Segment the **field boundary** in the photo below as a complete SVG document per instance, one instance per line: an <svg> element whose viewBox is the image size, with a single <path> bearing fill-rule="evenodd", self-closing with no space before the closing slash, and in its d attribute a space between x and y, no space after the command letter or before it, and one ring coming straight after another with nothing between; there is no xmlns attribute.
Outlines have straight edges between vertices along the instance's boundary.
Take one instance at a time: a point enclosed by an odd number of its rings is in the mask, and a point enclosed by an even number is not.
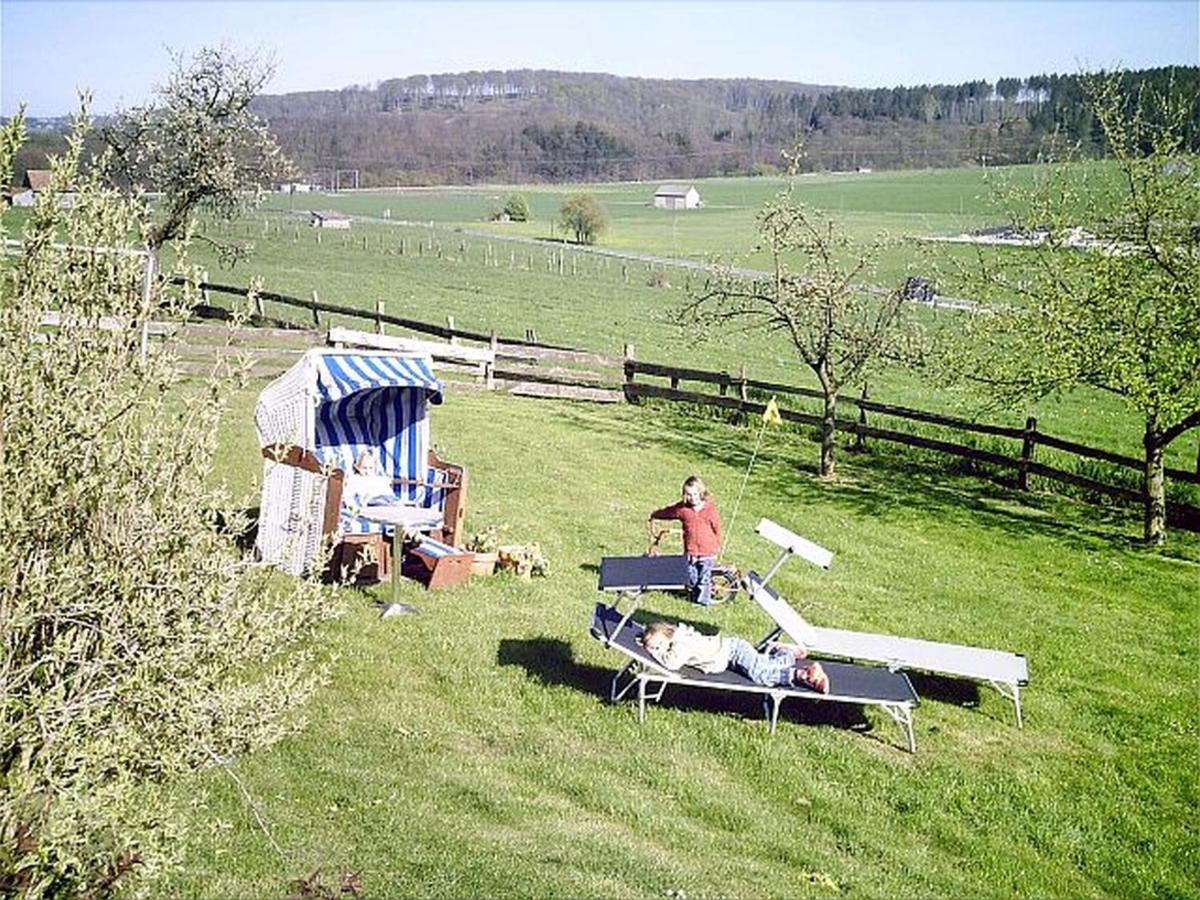
<svg viewBox="0 0 1200 900"><path fill-rule="evenodd" d="M815 389L749 378L743 365L739 374L634 360L632 345L625 345L622 357L539 341L533 328L521 339L459 328L449 316L446 325L387 314L384 301L376 301L375 311L323 302L315 291L307 298L203 281L192 285L205 297L211 292L250 298L255 314L263 320L268 302L310 312L315 329L323 329L321 313L372 322L376 334L383 335L386 324L442 339L452 344L464 339L486 345L496 355L492 378L517 395L597 400L601 393L619 391L628 403L650 398L722 408L745 414L762 413L766 404L751 398L750 392L820 399L823 394ZM837 418L835 429L854 436L856 449L865 449L868 438L890 442L1013 470L1017 489L1027 490L1029 476L1037 476L1126 501L1144 502L1144 492L1056 467L1035 459L1038 446L1141 473L1144 463L1140 459L1074 442L1038 430L1036 417L1028 417L1024 428L977 422L965 418L873 401L864 387L862 396L840 395L839 404L851 404L857 411L857 419ZM870 424L868 415L884 416L961 433L1022 442L1016 456L963 443ZM1171 500L1173 516L1200 531L1200 508ZM1177 482L1200 485L1200 453L1195 472L1167 466L1163 475ZM780 411L785 420L819 427L821 416L785 409ZM716 387L716 393L680 389L688 381ZM637 381L638 375L666 379L667 386ZM562 363L565 368L539 369L544 360ZM192 283L177 277L172 282L177 285Z"/></svg>

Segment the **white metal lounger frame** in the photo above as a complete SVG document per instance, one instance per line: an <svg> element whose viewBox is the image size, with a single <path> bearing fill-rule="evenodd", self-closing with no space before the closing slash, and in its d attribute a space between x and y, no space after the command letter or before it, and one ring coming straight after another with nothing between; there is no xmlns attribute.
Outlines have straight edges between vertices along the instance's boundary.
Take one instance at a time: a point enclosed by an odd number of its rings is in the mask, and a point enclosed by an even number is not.
<svg viewBox="0 0 1200 900"><path fill-rule="evenodd" d="M625 698L636 685L639 722L644 722L646 701L659 702L669 684L763 695L764 713L768 720L770 735L775 733L780 706L785 699L794 698L815 701L828 701L875 706L881 709L901 727L910 753L916 752L913 710L919 702L914 693L911 700L899 700L833 693L823 694L804 688L772 687L755 684L742 676L730 672L708 675L698 672L694 675L669 670L662 666L636 643L636 637L643 629L640 625L619 614L616 609L598 603L590 634L603 644L630 657L630 661L613 676L610 686L610 702L616 703ZM609 634L607 626L617 619L617 626ZM613 615L604 616L606 611Z"/></svg>
<svg viewBox="0 0 1200 900"><path fill-rule="evenodd" d="M917 639L817 627L810 625L776 592L766 585L767 580L750 571L744 580L746 589L778 626L762 640L764 644L784 632L817 654L882 663L892 670L907 669L966 679L990 685L1003 697L1013 703L1018 727L1023 728L1020 689L1028 684L1027 664L1024 656L1007 652ZM771 569L772 574L788 553L794 553L823 568L828 568L833 554L767 519L762 519L755 530L761 535L784 549L784 554Z"/></svg>

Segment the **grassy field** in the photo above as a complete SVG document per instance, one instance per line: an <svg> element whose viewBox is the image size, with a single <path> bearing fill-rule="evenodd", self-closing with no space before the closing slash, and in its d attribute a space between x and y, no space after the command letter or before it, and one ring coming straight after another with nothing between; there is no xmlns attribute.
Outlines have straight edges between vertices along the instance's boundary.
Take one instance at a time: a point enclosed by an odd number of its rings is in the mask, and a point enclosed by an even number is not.
<svg viewBox="0 0 1200 900"><path fill-rule="evenodd" d="M752 243L754 218L757 211L787 185L784 178L717 178L692 181L703 197L703 208L678 212L653 208L650 201L658 183L486 187L304 195L271 198L269 207L277 210L336 209L355 214L382 218L386 209L393 219L484 229L499 235L515 234L539 238L562 238L561 228L554 228L560 206L569 195L583 190L597 195L609 214L612 227L602 237L599 245L680 258L704 259L713 254L744 259ZM991 203L983 169L873 173L865 175L814 175L797 178L797 198L837 218L853 236L868 237L883 229L898 235L946 234L996 223L997 212ZM495 223L487 220L512 192L524 195L531 205L532 221L525 223ZM1010 176L1026 184L1032 177L1032 166L1004 170Z"/></svg>
<svg viewBox="0 0 1200 900"><path fill-rule="evenodd" d="M676 326L671 318L685 300L689 279L702 277L666 268L669 286L651 285L649 266L569 250L562 275L551 261L554 247L513 243L452 231L456 228L539 234L570 190L558 187L522 187L535 210L533 224L484 224L488 207L502 201L508 188L438 189L272 198L273 207L235 227L228 236L255 243L256 256L230 273L218 271L211 258L198 257L212 269L212 278L243 284L256 275L266 289L307 297L314 288L325 301L372 309L376 299L385 299L389 313L440 322L451 314L459 327L519 336L532 326L541 340L619 355L624 344L633 344L640 359L734 372L744 363L751 377L809 386L816 383L781 336L735 333L706 342ZM801 195L864 234L891 226L907 234L945 234L995 221L981 170L806 177L799 180ZM594 185L614 216L608 244L684 258L705 257L715 249L743 263L753 238L753 214L783 185L782 179L721 179L698 182L709 206L686 214L652 209L646 203L654 185ZM1142 425L1119 402L1098 392L1082 391L1035 405L986 412L984 419L1021 427L1031 413L1045 432L1140 458ZM980 414L983 399L975 392L936 388L905 371L891 370L872 377L872 396L879 401L970 416ZM433 223L433 227L407 227L375 221L357 221L350 233L327 232L319 245L297 210L335 206L351 212ZM1188 436L1169 447L1168 465L1194 470L1197 455L1196 440ZM894 278L910 265L923 272L933 262L910 247L889 252ZM1035 170L1027 167L1005 171L1004 178L1029 181ZM955 313L914 312L928 323L945 322ZM304 321L306 313L274 306L269 312Z"/></svg>
<svg viewBox="0 0 1200 900"><path fill-rule="evenodd" d="M586 635L600 557L642 552L646 511L673 498L685 473L705 475L728 521L755 431L644 408L573 405L453 391L433 415L433 438L443 455L470 467L469 528L505 523L514 539L539 541L553 565L550 577L527 583L504 575L433 595L406 584L404 596L421 614L381 621L373 604L381 590L350 594L350 613L316 638L332 679L308 710L309 728L272 749L238 761L234 770L272 831L273 850L232 779L213 771L176 786L175 798L194 826L185 844L186 872L158 888L161 897L280 897L312 870L335 888L341 872L358 872L366 896L746 897L1045 896L1198 896L1200 881L1194 815L1200 796L1200 649L1196 636L1200 539L1177 533L1164 553L1131 544L1137 522L1047 495L1018 496L979 481L954 479L901 458L846 457L832 485L813 478L814 446L770 431L733 528L728 558L763 571L773 556L751 527L766 515L834 550L830 572L790 562L775 584L814 623L1011 649L1029 656L1032 682L1025 694L1026 728L1014 728L1010 705L993 692L937 679L915 679L923 702L916 715L918 754L904 753L898 729L880 714L785 705L778 733L770 738L756 702L670 691L639 726L634 708L603 703L611 671L621 662ZM222 436L220 477L252 495L259 467L250 421L257 384L234 394ZM655 595L645 603L645 617L667 617L756 639L771 623L746 599L705 612L672 595Z"/></svg>

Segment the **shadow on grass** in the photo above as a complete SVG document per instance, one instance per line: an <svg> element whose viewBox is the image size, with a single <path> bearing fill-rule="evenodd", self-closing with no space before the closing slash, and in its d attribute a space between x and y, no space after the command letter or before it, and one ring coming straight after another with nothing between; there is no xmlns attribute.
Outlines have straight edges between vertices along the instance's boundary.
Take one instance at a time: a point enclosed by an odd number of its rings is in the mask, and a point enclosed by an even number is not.
<svg viewBox="0 0 1200 900"><path fill-rule="evenodd" d="M931 700L964 707L978 707L980 703L980 687L978 683L925 673L905 672L921 700Z"/></svg>
<svg viewBox="0 0 1200 900"><path fill-rule="evenodd" d="M518 666L525 669L529 676L546 685L562 685L607 698L612 674L610 670L582 663L574 659L573 652L569 644L558 638L540 637L529 639L501 639L497 654L497 662L502 666Z"/></svg>
<svg viewBox="0 0 1200 900"><path fill-rule="evenodd" d="M501 639L496 659L501 666L519 666L541 684L565 686L591 694L603 702L608 702L612 677L617 670L588 665L577 661L569 644L558 638L541 637L530 639ZM768 713L760 696L741 692L711 690L671 684L659 702L647 704L648 716L652 707L702 714L721 714L760 720L765 729ZM780 709L779 722L809 726L822 725L864 733L873 731L873 725L859 705L823 701L799 702L793 698L784 701ZM650 620L665 618L649 612ZM619 667L626 659L622 654L616 662Z"/></svg>
<svg viewBox="0 0 1200 900"><path fill-rule="evenodd" d="M770 495L782 504L831 503L848 512L885 521L897 518L897 510L919 510L941 521L974 528L992 528L1023 538L1038 534L1094 550L1097 543L1124 550L1145 546L1130 533L1131 510L1086 505L1087 523L1078 515L1070 515L1068 505L1080 503L1059 495L1014 490L991 473L976 470L952 458L936 462L897 448L851 453L839 445L836 477L823 482L817 475L818 448L806 438L807 431L778 431L759 446L751 478L760 493ZM707 417L682 415L677 411L648 405L635 437L676 453L708 460L737 471L746 469L754 449L757 427L734 428L723 421ZM576 414L574 424L580 429L601 434L607 439L628 442L632 434L628 424Z"/></svg>

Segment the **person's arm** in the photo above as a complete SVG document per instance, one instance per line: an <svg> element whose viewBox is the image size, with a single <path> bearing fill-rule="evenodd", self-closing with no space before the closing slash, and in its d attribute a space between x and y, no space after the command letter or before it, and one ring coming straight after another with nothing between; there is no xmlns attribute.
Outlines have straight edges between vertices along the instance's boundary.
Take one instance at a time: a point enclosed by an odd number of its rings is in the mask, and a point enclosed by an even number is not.
<svg viewBox="0 0 1200 900"><path fill-rule="evenodd" d="M686 663L680 657L675 647L673 639L660 654L647 647L645 649L653 658L670 671L677 671Z"/></svg>
<svg viewBox="0 0 1200 900"><path fill-rule="evenodd" d="M710 503L711 509L711 526L719 547L722 539L722 527L719 513L715 505Z"/></svg>
<svg viewBox="0 0 1200 900"><path fill-rule="evenodd" d="M649 519L654 520L676 520L680 519L679 509L681 504L677 503L650 513Z"/></svg>

